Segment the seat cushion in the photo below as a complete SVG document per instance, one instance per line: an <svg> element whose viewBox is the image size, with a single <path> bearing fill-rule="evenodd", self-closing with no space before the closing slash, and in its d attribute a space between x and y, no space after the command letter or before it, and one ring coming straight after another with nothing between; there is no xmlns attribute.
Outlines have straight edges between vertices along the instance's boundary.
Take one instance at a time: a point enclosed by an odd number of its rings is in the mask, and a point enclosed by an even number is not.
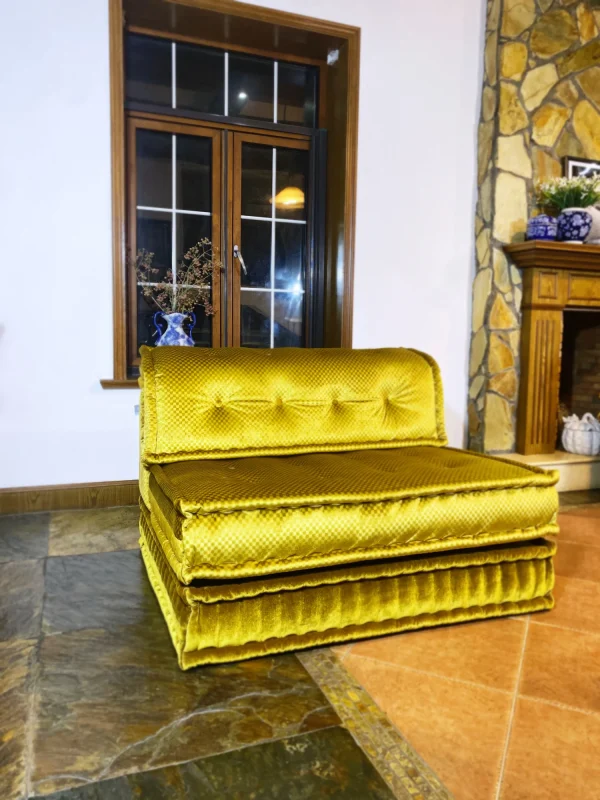
<svg viewBox="0 0 600 800"><path fill-rule="evenodd" d="M555 551L554 542L538 540L383 561L237 581L199 581L185 588L178 582L166 560L151 520L142 506L141 522L141 549L148 573L170 631L182 669L201 664L232 661L251 657L456 622L551 609L554 577L551 559Z"/></svg>
<svg viewBox="0 0 600 800"><path fill-rule="evenodd" d="M454 449L422 446L391 450L379 450L181 462L151 466L149 493L153 524L169 562L179 580L187 584L195 578L239 578L457 548L474 547L558 533L556 518L557 507L556 474L505 460Z"/></svg>

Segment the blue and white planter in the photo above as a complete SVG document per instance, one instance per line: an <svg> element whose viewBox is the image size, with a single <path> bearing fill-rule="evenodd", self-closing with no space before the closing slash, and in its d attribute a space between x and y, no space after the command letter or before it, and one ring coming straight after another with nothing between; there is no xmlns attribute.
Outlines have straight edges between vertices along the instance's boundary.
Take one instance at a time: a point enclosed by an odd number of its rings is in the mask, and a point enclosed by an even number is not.
<svg viewBox="0 0 600 800"><path fill-rule="evenodd" d="M557 237L559 241L574 243L583 243L590 232L592 227L592 217L585 208L570 208L562 211L557 220Z"/></svg>
<svg viewBox="0 0 600 800"><path fill-rule="evenodd" d="M549 215L543 214L528 219L526 239L530 240L534 240L551 241L557 239L557 220Z"/></svg>
<svg viewBox="0 0 600 800"><path fill-rule="evenodd" d="M157 346L194 346L194 342L190 335L196 321L196 316L192 313L188 314L176 313L165 314L159 310L154 316L154 324L157 330L159 337L157 342ZM157 322L161 316L166 325L166 329L163 331ZM189 325L189 333L185 333L184 324ZM186 319L190 321L185 323Z"/></svg>

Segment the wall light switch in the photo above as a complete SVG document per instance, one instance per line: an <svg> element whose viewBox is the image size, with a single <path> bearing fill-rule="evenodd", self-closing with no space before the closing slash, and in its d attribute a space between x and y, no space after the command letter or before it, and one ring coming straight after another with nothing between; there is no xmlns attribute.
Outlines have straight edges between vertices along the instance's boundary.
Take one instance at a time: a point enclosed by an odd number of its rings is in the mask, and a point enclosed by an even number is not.
<svg viewBox="0 0 600 800"><path fill-rule="evenodd" d="M139 416L139 404L135 404L137 405L134 405L134 414L137 416Z"/></svg>

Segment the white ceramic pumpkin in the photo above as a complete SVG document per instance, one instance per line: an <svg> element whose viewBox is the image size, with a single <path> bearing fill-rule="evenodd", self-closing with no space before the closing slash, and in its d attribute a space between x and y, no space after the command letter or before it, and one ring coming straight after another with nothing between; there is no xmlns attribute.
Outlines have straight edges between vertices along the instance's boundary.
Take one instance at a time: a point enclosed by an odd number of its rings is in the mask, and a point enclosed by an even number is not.
<svg viewBox="0 0 600 800"><path fill-rule="evenodd" d="M568 452L581 455L593 456L600 454L600 423L591 413L585 413L580 421L577 415L563 418L564 426L562 437L562 442L564 449Z"/></svg>

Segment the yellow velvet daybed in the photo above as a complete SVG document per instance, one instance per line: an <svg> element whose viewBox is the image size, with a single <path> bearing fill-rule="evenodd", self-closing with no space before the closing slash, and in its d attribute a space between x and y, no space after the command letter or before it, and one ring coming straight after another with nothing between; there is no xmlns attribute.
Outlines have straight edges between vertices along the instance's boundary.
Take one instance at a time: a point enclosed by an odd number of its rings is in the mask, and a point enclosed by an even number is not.
<svg viewBox="0 0 600 800"><path fill-rule="evenodd" d="M431 358L414 350L270 349L141 348L141 547L148 574L164 615L182 668L468 620L537 611L552 608L554 536L557 531L557 475L529 466L447 447L439 369Z"/></svg>

